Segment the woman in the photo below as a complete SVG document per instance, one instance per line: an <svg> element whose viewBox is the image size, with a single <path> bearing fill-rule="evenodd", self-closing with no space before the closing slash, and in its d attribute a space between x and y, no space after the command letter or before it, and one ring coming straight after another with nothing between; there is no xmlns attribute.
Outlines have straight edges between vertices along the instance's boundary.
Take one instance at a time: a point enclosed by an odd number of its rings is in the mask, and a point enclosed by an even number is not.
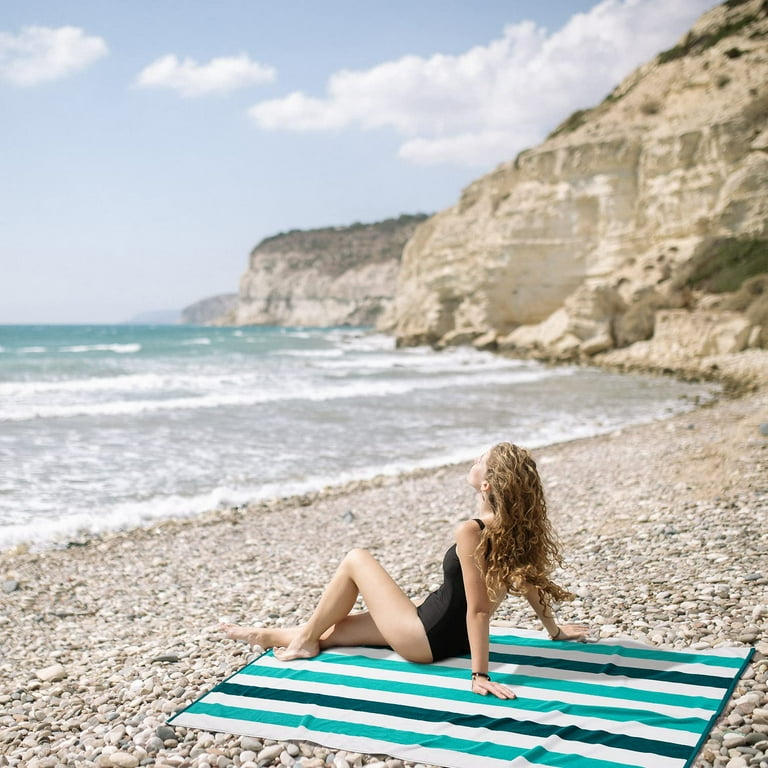
<svg viewBox="0 0 768 768"><path fill-rule="evenodd" d="M230 638L273 649L274 657L285 661L316 656L322 648L359 645L388 646L410 662L426 663L470 652L472 661L471 688L476 694L492 694L502 699L515 698L512 690L491 680L488 673L490 617L508 592L524 595L553 640L585 640L588 626L571 624L557 626L551 603L574 597L549 579L549 574L562 561L548 518L542 485L534 460L527 451L509 443L500 443L476 460L469 472L468 481L478 493L477 518L460 523L456 529L456 544L449 548L443 562L445 583L416 607L373 556L363 549L352 549L341 562L308 622L296 628L255 628L227 624L222 627ZM369 610L350 614L360 593Z"/></svg>

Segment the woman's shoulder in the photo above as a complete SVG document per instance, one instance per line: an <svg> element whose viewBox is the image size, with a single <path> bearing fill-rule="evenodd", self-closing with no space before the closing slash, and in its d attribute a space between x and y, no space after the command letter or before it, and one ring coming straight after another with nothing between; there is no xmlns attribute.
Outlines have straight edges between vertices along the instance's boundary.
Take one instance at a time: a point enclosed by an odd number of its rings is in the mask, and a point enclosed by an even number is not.
<svg viewBox="0 0 768 768"><path fill-rule="evenodd" d="M485 523L477 517L473 519L465 520L457 524L455 528L455 534L457 541L461 538L462 539L470 538L479 540L481 531L485 527Z"/></svg>

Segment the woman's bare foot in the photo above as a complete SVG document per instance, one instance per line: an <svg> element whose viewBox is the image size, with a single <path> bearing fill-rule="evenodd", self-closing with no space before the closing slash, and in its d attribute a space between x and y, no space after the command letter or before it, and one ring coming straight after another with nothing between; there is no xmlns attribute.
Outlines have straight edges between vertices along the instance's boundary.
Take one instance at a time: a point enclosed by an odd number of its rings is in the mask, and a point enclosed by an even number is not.
<svg viewBox="0 0 768 768"><path fill-rule="evenodd" d="M262 645L260 634L260 628L243 626L229 623L220 624L220 629L225 633L227 637L233 640L247 643L252 646L257 645Z"/></svg>
<svg viewBox="0 0 768 768"><path fill-rule="evenodd" d="M288 645L293 641L297 632L297 628L266 628L247 626L226 623L219 626L229 638L236 641L248 643L252 647L258 646L264 649Z"/></svg>
<svg viewBox="0 0 768 768"><path fill-rule="evenodd" d="M312 640L302 636L298 636L287 645L282 647L274 647L273 654L278 660L285 661L310 658L317 656L320 651L320 644L318 640Z"/></svg>

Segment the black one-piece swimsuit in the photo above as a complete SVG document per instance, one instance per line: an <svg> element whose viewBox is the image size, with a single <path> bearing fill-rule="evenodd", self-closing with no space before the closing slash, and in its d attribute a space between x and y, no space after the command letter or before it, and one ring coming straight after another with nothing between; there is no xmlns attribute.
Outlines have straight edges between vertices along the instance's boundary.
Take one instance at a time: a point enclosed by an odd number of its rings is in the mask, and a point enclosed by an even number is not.
<svg viewBox="0 0 768 768"><path fill-rule="evenodd" d="M421 605L417 606L417 613L425 628L434 662L448 657L465 654L470 651L466 619L467 603L461 566L454 543L446 552L443 561L444 582L438 589L430 593ZM475 519L481 530L485 527L481 519Z"/></svg>

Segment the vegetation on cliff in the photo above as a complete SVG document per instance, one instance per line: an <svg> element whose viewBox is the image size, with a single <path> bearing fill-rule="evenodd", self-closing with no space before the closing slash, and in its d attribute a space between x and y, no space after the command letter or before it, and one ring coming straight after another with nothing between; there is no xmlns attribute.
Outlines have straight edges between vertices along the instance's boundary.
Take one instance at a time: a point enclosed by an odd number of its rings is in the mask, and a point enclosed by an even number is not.
<svg viewBox="0 0 768 768"><path fill-rule="evenodd" d="M348 226L329 227L307 230L296 229L270 236L259 243L251 253L252 262L267 254L282 254L281 258L295 260L297 268L302 261L321 259L327 272L336 276L361 263L374 264L400 259L403 247L414 228L429 216L421 214L407 214L373 223L354 223Z"/></svg>

